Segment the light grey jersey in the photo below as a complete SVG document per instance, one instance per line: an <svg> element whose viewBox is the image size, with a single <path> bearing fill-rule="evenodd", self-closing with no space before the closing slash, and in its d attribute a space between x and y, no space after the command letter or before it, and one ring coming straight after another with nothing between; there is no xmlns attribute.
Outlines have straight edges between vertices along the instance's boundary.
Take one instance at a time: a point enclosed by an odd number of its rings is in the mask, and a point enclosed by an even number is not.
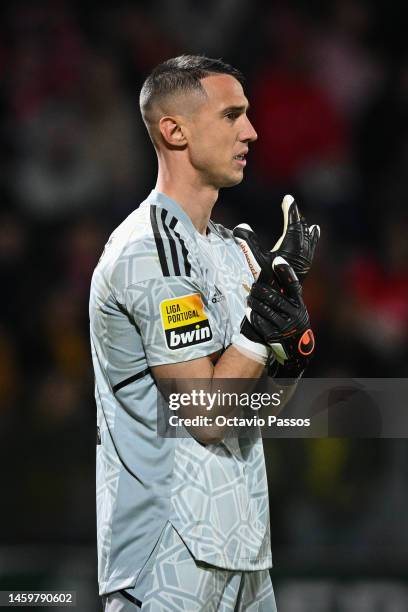
<svg viewBox="0 0 408 612"><path fill-rule="evenodd" d="M254 282L244 256L229 230L211 223L206 238L196 231L189 217L178 204L163 194L154 191L112 234L93 274L90 301L90 327L99 441L97 448L97 513L98 569L100 594L133 587L143 567L148 563L166 523L171 522L196 558L221 568L237 570L265 569L271 566L268 497L262 441L258 438L245 449L233 438L217 445L202 446L194 438L165 438L157 435L157 388L150 372L150 366L183 362L209 355L228 346L244 315L247 288Z"/></svg>

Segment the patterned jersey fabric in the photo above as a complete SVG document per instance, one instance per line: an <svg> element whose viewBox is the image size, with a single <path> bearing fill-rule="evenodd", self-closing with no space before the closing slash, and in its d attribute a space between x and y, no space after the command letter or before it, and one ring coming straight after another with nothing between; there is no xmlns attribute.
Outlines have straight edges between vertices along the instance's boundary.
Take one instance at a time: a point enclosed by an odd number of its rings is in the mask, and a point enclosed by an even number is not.
<svg viewBox="0 0 408 612"><path fill-rule="evenodd" d="M135 596L144 597L137 590L137 578L150 562L163 529L170 521L195 558L221 568L233 570L256 570L271 567L268 498L262 441L256 436L245 441L227 436L223 443L204 446L191 437L178 438L160 437L157 432L157 387L150 371L151 366L185 362L212 354L229 346L245 312L245 297L253 279L243 254L229 230L210 222L206 237L197 232L188 216L178 204L163 194L154 191L111 235L93 275L90 300L90 329L97 409L98 440L97 451L97 511L98 567L100 595L136 586Z"/></svg>

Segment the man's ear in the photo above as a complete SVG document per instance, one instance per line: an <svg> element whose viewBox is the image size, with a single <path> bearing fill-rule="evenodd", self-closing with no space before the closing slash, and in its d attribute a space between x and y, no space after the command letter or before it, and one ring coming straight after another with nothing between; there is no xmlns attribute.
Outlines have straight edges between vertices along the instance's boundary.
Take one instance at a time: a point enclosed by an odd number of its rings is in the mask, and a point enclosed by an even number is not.
<svg viewBox="0 0 408 612"><path fill-rule="evenodd" d="M187 140L184 135L183 128L180 122L176 117L169 116L165 116L160 119L159 124L159 128L162 136L166 143L173 147L182 147L187 144Z"/></svg>

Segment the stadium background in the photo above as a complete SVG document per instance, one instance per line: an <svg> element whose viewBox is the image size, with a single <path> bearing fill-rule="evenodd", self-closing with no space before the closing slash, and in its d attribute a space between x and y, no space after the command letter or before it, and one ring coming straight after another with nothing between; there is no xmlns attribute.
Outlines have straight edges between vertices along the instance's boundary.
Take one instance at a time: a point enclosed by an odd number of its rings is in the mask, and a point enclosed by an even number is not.
<svg viewBox="0 0 408 612"><path fill-rule="evenodd" d="M156 161L138 112L138 92L144 76L161 60L187 51L222 58L240 68L246 76L251 118L260 136L251 149L245 182L237 188L222 191L215 219L229 226L248 221L270 246L281 232L280 201L285 192L294 194L310 222L321 223L322 237L313 273L304 287L319 345L309 376L407 377L408 290L407 135L408 67L403 17L389 1L279 2L159 0L107 3L53 1L40 3L4 3L1 8L0 37L1 172L0 263L2 286L0 337L0 420L1 494L0 589L77 589L80 612L97 610L94 483L95 415L88 338L88 292L91 273L110 231L148 194L154 184ZM280 612L408 610L408 590L405 585L408 563L407 495L408 448L405 440L330 439L265 441L269 474L275 583Z"/></svg>

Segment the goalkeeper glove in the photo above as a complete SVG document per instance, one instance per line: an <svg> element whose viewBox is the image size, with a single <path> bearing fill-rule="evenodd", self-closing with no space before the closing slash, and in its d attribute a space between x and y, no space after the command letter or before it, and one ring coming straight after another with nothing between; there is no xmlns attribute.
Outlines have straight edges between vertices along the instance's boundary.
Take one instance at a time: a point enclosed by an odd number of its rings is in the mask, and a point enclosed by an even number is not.
<svg viewBox="0 0 408 612"><path fill-rule="evenodd" d="M267 251L260 246L257 236L248 224L241 224L234 228L233 233L244 253L255 280L262 282L271 282L273 279L272 262L275 256L279 255L285 258L292 267L299 279L303 280L310 269L313 260L314 254L320 235L320 229L318 225L308 226L304 217L300 215L297 205L292 196L286 195L282 202L282 208L284 220L283 232L271 251Z"/></svg>
<svg viewBox="0 0 408 612"><path fill-rule="evenodd" d="M281 289L259 281L253 284L248 300L248 306L246 316L241 327L241 334L254 342L262 342L271 347L278 363L276 375L280 377L300 377L309 362L315 347L314 336L310 326L309 316L302 298L302 291L301 286L292 268L283 258L278 256L273 261L272 268Z"/></svg>

